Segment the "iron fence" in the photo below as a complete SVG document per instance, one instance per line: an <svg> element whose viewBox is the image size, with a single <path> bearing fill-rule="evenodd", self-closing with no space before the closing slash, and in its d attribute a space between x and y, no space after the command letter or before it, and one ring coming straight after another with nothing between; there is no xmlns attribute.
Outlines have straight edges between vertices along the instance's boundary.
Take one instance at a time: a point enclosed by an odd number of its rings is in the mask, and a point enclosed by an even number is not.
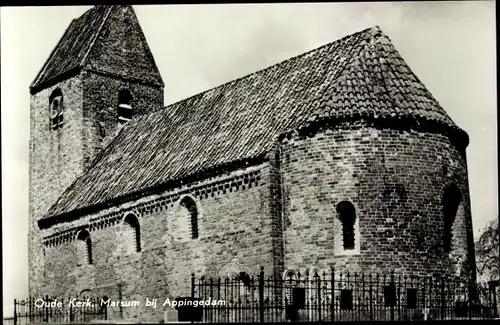
<svg viewBox="0 0 500 325"><path fill-rule="evenodd" d="M14 315L8 322L15 325L20 325L34 323L57 323L80 322L87 322L103 320L107 320L107 304L101 304L101 299L94 297L85 297L64 299L50 298L47 296L44 298L29 298L21 301L14 299Z"/></svg>
<svg viewBox="0 0 500 325"><path fill-rule="evenodd" d="M231 278L203 278L197 279L192 274L191 298L202 302L197 303L201 312L198 320L205 322L271 322L294 321L350 321L448 319L485 319L498 317L496 306L495 287L469 283L459 279L453 279L399 275L392 273L388 275L382 274L335 273L334 268L328 272L309 274L289 273L287 277L281 278L270 276L266 277L262 268L258 278L250 277L245 274Z"/></svg>

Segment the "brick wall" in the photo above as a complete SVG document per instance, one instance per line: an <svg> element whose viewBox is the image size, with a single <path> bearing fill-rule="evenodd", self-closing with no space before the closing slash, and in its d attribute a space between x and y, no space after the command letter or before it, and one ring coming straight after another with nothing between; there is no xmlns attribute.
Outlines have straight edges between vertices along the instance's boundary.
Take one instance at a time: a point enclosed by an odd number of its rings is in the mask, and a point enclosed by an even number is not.
<svg viewBox="0 0 500 325"><path fill-rule="evenodd" d="M163 106L163 87L159 86L154 86L140 82L133 81L110 75L105 75L97 72L89 71L82 72L83 94L83 116L85 127L82 131L85 135L85 161L86 167L91 163L94 157L101 152L120 130L118 122L118 95L121 89L127 89L132 95L131 105L135 116L159 109Z"/></svg>
<svg viewBox="0 0 500 325"><path fill-rule="evenodd" d="M68 236L46 247L47 264L45 270L48 277L46 289L49 294L59 296L71 296L84 289L91 289L96 294L106 294L114 299L118 299L117 283L122 283L122 298L129 300L137 299L143 305L139 308L122 308L124 319L134 319L138 316L141 320L156 321L163 319L163 309L160 305L155 309L143 306L146 298L159 298L161 305L166 298L172 299L178 296L191 296L191 273L195 272L198 279L201 275L217 277L232 276L243 270L253 276L258 274L260 264L265 267L266 272L271 273L275 267L272 236L276 222L273 213L273 202L270 198L272 169L267 163L257 167L250 168L254 176L246 177L249 171L240 171L197 184L197 189L185 187L171 190L155 197L146 197L73 222L60 224L48 229L44 235L56 234L83 225L90 225L93 255L93 265L77 266L77 242L73 241L74 236ZM126 210L138 215L141 232L141 252L128 249L127 234L129 225L120 224ZM197 202L199 239L190 239L190 225L185 219L189 215L179 203L187 195ZM119 310L111 308L110 318L119 318Z"/></svg>
<svg viewBox="0 0 500 325"><path fill-rule="evenodd" d="M340 271L388 272L392 268L399 272L454 274L460 269L468 273L473 268L469 265L473 259L472 227L466 162L465 154L451 145L447 137L437 134L421 133L364 127L362 123L340 125L335 131L328 130L311 137L285 140L281 150L284 200L285 269L301 270L315 268L324 269L333 266ZM334 256L336 238L341 235L336 209L336 204L344 200L352 202L356 209L356 215L359 220L360 254ZM453 227L452 250L450 254L443 251L444 219L441 199L443 188L448 182L456 182L463 196Z"/></svg>
<svg viewBox="0 0 500 325"><path fill-rule="evenodd" d="M29 289L31 295L37 293L41 285L41 269L44 263L43 252L37 222L62 193L83 170L83 143L81 134L82 126L82 94L81 79L77 77L62 82L52 87L43 90L31 96L30 105L30 170L29 180L30 184L29 193L30 206L29 211ZM60 88L63 95L63 102L64 122L63 127L53 130L50 124L50 114L49 97L56 88Z"/></svg>

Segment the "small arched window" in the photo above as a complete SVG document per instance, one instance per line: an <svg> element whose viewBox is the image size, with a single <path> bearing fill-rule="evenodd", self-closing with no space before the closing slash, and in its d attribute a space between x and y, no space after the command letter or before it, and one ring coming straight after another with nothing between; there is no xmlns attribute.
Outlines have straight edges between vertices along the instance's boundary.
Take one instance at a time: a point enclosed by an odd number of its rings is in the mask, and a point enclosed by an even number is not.
<svg viewBox="0 0 500 325"><path fill-rule="evenodd" d="M77 250L79 265L84 265L85 263L90 265L93 263L92 258L92 244L90 235L88 231L86 230L82 230L80 231L79 231L76 238L77 240Z"/></svg>
<svg viewBox="0 0 500 325"><path fill-rule="evenodd" d="M119 92L118 97L118 119L120 124L123 124L127 122L131 119L133 115L132 100L132 95L129 90L125 89L123 89Z"/></svg>
<svg viewBox="0 0 500 325"><path fill-rule="evenodd" d="M184 197L180 203L180 206L184 208L189 212L191 236L192 239L196 239L199 237L198 228L198 210L196 204L196 203L191 197L187 196L185 197Z"/></svg>
<svg viewBox="0 0 500 325"><path fill-rule="evenodd" d="M140 226L138 218L134 215L134 214L131 213L127 214L123 221L124 225L129 228L125 230L131 234L134 250L136 252L140 252L141 250L140 230Z"/></svg>
<svg viewBox="0 0 500 325"><path fill-rule="evenodd" d="M336 208L338 215L342 228L342 242L344 250L355 250L355 230L354 228L356 220L356 215L355 208L351 202L347 201L343 201L337 204Z"/></svg>
<svg viewBox="0 0 500 325"><path fill-rule="evenodd" d="M62 92L59 87L51 93L49 98L50 114L50 126L52 130L54 130L63 126L63 97Z"/></svg>
<svg viewBox="0 0 500 325"><path fill-rule="evenodd" d="M448 253L451 251L452 233L452 227L454 223L458 210L460 204L462 199L462 195L456 184L450 184L444 188L443 193L442 202L443 206L444 228L444 234L443 238L444 242L444 251Z"/></svg>

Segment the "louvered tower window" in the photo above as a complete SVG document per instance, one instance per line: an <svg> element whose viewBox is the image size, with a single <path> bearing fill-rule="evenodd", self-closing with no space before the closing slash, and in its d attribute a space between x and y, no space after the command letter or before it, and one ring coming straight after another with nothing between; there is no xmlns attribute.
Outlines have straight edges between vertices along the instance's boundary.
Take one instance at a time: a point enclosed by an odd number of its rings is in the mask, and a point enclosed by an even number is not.
<svg viewBox="0 0 500 325"><path fill-rule="evenodd" d="M118 120L121 125L122 125L128 122L133 116L132 100L132 96L129 90L125 89L124 89L119 92L118 101L119 102L118 107Z"/></svg>

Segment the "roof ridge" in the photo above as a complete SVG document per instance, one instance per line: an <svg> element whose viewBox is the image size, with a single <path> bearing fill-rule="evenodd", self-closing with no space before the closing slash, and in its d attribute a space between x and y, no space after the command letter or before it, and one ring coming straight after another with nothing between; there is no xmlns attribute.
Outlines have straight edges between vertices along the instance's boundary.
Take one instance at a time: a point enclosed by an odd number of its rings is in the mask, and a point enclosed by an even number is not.
<svg viewBox="0 0 500 325"><path fill-rule="evenodd" d="M332 45L333 44L354 36L360 34L365 33L372 30L380 30L378 26L367 28L347 35L334 41L327 43L303 53L289 58L264 68L255 71L238 78L228 81L206 90L196 94L190 96L172 103L150 113L151 114L155 113L161 110L179 103L205 94L210 91L217 89L247 78L251 76L276 67L294 60L298 59L311 53Z"/></svg>
<svg viewBox="0 0 500 325"><path fill-rule="evenodd" d="M323 89L322 94L319 98L323 98L327 93L329 89L335 89L346 75L346 71L350 71L353 67L353 63L359 60L359 56L364 50L367 45L357 44L357 46L353 46L350 50L347 56L346 62L338 72L332 83L328 86ZM314 121L317 117L318 112L316 111L322 106L322 102L318 102L317 106L309 112L306 122L302 127L306 127L309 123ZM373 39L373 32L379 30L378 26L368 29L368 30L372 32L369 39ZM294 130L287 130L281 134L289 133ZM356 43L364 41L362 39L358 39ZM355 52L356 47L360 47L358 48Z"/></svg>
<svg viewBox="0 0 500 325"><path fill-rule="evenodd" d="M141 39L144 45L144 49L149 56L155 68L158 72L160 79L160 83L164 88L165 84L162 77L157 64L150 47L147 41L145 36L144 31L141 27L139 30L140 31L139 36ZM136 13L132 5L126 5L129 6L131 11L137 20L137 21L140 26L139 18Z"/></svg>
<svg viewBox="0 0 500 325"><path fill-rule="evenodd" d="M79 65L81 67L83 67L88 58L90 52L94 46L101 33L103 27L106 22L107 21L112 10L114 5L110 5L104 19L95 35L94 39L89 46L88 50L87 51ZM92 9L96 8L96 6L93 8Z"/></svg>
<svg viewBox="0 0 500 325"><path fill-rule="evenodd" d="M428 98L434 102L437 106L437 110L433 113L442 115L444 119L448 119L451 126L456 128L461 129L450 117L447 112L441 104L433 95L429 90L425 84L417 75L412 69L396 48L389 37L385 33L381 32L381 38L387 41L388 44L377 43L374 45L376 53L379 58L378 62L381 68L391 71L394 75L397 72L392 64L387 64L386 60L379 60L384 58L378 53L386 51L382 48L384 44L385 45L389 46L394 55L403 63L411 76L415 78L416 82L422 86L422 90ZM385 78L383 78L384 82L385 85ZM403 93L401 95L405 97Z"/></svg>
<svg viewBox="0 0 500 325"><path fill-rule="evenodd" d="M434 97L422 81L418 78L398 51L388 36L378 28L374 28L367 43L362 46L359 52L356 56L351 58L350 62L345 66L346 74L340 75L330 87L334 89L347 81L350 73L362 73L366 68L361 67L366 65L366 60L371 61L372 66L378 68L379 72L375 70L371 71L370 76L370 82L379 89L383 89L387 96L386 104L391 104L393 108L404 109L400 107L401 103L399 102L398 95L402 97L404 102L411 103L410 107L416 106L412 109L416 115L420 116L420 112L425 112L421 117L425 119L433 119L432 116L423 116L430 114L439 115L441 120L452 128L462 130L454 122L441 105ZM428 108L420 107L416 101L413 94L409 96L406 93L394 88L387 74L392 73L397 80L405 80L405 83L401 83L398 87L409 87L407 79L401 79L401 72L395 67L398 64L403 64L407 72L402 75L409 75L403 78L413 78L415 83L421 86L417 87L423 92L423 96L427 98L433 108ZM331 107L325 112L321 111L330 105L325 102L323 105L319 105L318 110L311 113L310 116L315 118L310 120L302 127L307 128L309 123L313 123L321 119L328 119L334 117L330 115ZM384 54L392 53L390 58ZM344 114L350 114L353 112L348 111ZM389 63L388 61L393 61L397 64ZM379 97L379 92L374 94ZM375 116L378 110L374 110ZM339 93L343 93L341 89Z"/></svg>

